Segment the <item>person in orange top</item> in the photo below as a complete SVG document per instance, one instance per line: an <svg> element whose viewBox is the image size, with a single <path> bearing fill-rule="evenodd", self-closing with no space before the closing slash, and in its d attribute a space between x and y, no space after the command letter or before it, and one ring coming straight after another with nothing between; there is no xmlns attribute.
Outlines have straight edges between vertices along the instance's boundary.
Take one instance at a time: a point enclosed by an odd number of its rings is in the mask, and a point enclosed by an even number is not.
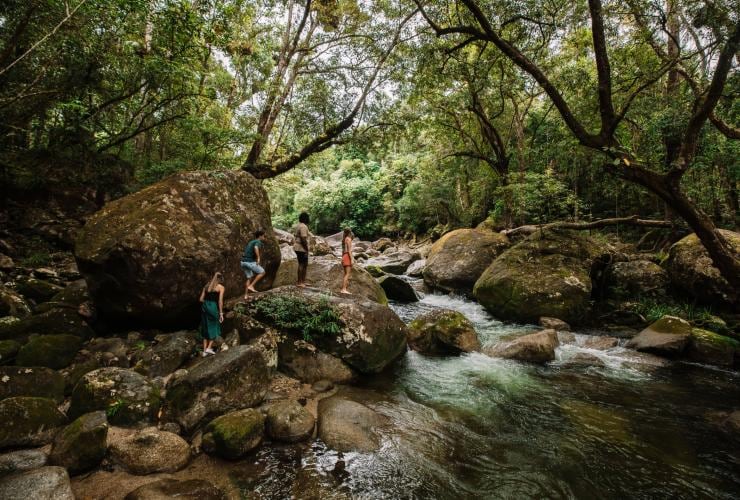
<svg viewBox="0 0 740 500"><path fill-rule="evenodd" d="M352 240L354 236L350 228L344 228L342 239L342 263L344 270L343 285L340 292L346 294L350 294L347 288L354 260L352 250Z"/></svg>

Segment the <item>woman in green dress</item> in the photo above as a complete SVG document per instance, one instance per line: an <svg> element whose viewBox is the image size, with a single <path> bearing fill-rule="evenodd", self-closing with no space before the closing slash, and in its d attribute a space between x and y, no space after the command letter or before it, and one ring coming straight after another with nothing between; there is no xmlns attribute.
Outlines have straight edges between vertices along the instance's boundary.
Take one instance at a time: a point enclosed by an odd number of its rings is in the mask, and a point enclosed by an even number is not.
<svg viewBox="0 0 740 500"><path fill-rule="evenodd" d="M225 289L223 285L223 276L221 272L216 272L210 281L202 289L199 300L202 304L202 315L201 319L200 332L203 339L203 357L215 354L212 348L214 340L221 334L221 327L220 325L223 321L223 300Z"/></svg>

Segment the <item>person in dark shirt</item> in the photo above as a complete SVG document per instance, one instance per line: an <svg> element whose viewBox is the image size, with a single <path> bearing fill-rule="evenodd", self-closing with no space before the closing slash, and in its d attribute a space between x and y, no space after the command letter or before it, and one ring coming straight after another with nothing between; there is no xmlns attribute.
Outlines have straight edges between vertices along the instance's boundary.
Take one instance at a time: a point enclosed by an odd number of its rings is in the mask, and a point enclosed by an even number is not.
<svg viewBox="0 0 740 500"><path fill-rule="evenodd" d="M293 228L294 238L294 250L296 254L298 264L297 287L306 287L306 278L308 265L309 245L309 230L308 226L309 222L309 216L306 212L302 212L299 216L299 223Z"/></svg>
<svg viewBox="0 0 740 500"><path fill-rule="evenodd" d="M254 287L264 276L265 272L264 268L260 265L261 259L261 250L266 239L264 230L257 230L255 233L255 238L246 245L241 261L240 265L247 279L245 285L245 299L248 298L248 293L257 291Z"/></svg>

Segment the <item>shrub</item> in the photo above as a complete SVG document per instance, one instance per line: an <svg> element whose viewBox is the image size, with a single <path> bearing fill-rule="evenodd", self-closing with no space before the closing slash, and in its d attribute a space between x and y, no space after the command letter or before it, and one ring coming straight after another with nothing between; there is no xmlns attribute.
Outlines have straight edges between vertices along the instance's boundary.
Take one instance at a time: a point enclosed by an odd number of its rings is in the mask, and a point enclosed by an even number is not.
<svg viewBox="0 0 740 500"><path fill-rule="evenodd" d="M305 341L313 341L314 337L333 335L339 334L342 324L338 313L329 303L328 299L324 297L317 303L309 301L299 297L279 295L272 295L260 299L252 304L253 313L258 319L269 322L278 328L292 332L301 333Z"/></svg>

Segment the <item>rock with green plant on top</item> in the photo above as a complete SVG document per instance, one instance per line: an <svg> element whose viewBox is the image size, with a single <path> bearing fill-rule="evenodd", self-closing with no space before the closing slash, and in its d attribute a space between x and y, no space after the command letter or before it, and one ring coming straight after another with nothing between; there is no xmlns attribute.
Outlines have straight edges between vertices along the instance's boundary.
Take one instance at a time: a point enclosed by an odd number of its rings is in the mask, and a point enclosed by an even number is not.
<svg viewBox="0 0 740 500"><path fill-rule="evenodd" d="M430 287L443 290L448 292L471 293L476 282L496 257L510 246L510 242L506 236L491 231L475 229L459 229L447 233L434 243L426 260L426 266L423 272L424 281Z"/></svg>
<svg viewBox="0 0 740 500"><path fill-rule="evenodd" d="M626 347L635 349L642 352L646 352L669 358L675 358L680 357L689 343L691 335L691 326L687 321L675 316L665 316L653 323L643 330L636 336L628 341Z"/></svg>
<svg viewBox="0 0 740 500"><path fill-rule="evenodd" d="M46 466L12 474L0 479L0 498L7 500L75 500L68 473L63 467Z"/></svg>
<svg viewBox="0 0 740 500"><path fill-rule="evenodd" d="M124 467L128 472L138 475L145 475L155 473L173 473L186 467L191 457L190 447L184 439L176 434L151 427L136 432L130 435L110 440L109 447L110 455L113 460Z"/></svg>
<svg viewBox="0 0 740 500"><path fill-rule="evenodd" d="M726 367L731 367L740 361L740 341L706 330L695 327L691 329L690 339L684 355L690 360L700 363Z"/></svg>
<svg viewBox="0 0 740 500"><path fill-rule="evenodd" d="M346 363L337 357L319 350L313 344L295 336L285 336L279 344L278 358L279 366L281 371L306 383L312 383L322 380L328 380L337 383L348 383L357 378L357 373Z"/></svg>
<svg viewBox="0 0 740 500"><path fill-rule="evenodd" d="M20 343L14 340L0 340L0 365L7 365L13 363L17 354L21 347Z"/></svg>
<svg viewBox="0 0 740 500"><path fill-rule="evenodd" d="M618 298L651 297L665 297L669 284L668 274L660 265L648 260L631 260L623 262L616 262L609 267L606 274L606 284L608 293L612 296Z"/></svg>
<svg viewBox="0 0 740 500"><path fill-rule="evenodd" d="M25 301L23 297L13 290L4 286L0 285L0 316L11 316L19 318L24 318L31 315L31 306Z"/></svg>
<svg viewBox="0 0 740 500"><path fill-rule="evenodd" d="M407 327L389 307L350 296L330 296L316 291L291 287L283 287L268 291L256 298L251 305L257 319L271 325L279 330L302 336L322 351L341 359L359 373L379 373L406 351Z"/></svg>
<svg viewBox="0 0 740 500"><path fill-rule="evenodd" d="M268 409L266 419L266 427L267 435L273 439L278 441L289 442L298 442L309 438L313 433L315 423L315 419L311 413L303 406L295 400L285 400L272 404Z"/></svg>
<svg viewBox="0 0 740 500"><path fill-rule="evenodd" d="M521 336L511 340L499 342L490 347L484 348L483 352L490 356L542 364L551 361L555 359L555 350L559 345L558 336L556 330L542 330L544 331Z"/></svg>
<svg viewBox="0 0 740 500"><path fill-rule="evenodd" d="M480 342L472 323L462 314L456 311L443 309L436 309L420 315L409 324L408 345L414 350L427 354L457 354L461 352L470 352L480 350Z"/></svg>
<svg viewBox="0 0 740 500"><path fill-rule="evenodd" d="M16 357L16 365L21 366L44 366L55 369L61 369L71 364L75 356L82 346L82 339L73 335L40 335L31 338L28 343L21 347Z"/></svg>
<svg viewBox="0 0 740 500"><path fill-rule="evenodd" d="M54 370L44 367L22 367L2 366L0 370L0 400L11 397L22 396L50 398L61 404L64 398L65 382L64 377Z"/></svg>
<svg viewBox="0 0 740 500"><path fill-rule="evenodd" d="M266 230L267 238L261 251L261 262L267 273L260 285L269 288L280 261L280 250L272 231L268 197L261 183L249 174L240 170L180 172L137 192L111 202L87 220L76 242L75 255L80 272L88 283L90 293L102 317L157 326L186 327L197 321L199 309L193 305L194 286L199 288L207 283L215 271L223 271L227 293L236 294L244 289L244 276L239 265L242 249L258 229Z"/></svg>
<svg viewBox="0 0 740 500"><path fill-rule="evenodd" d="M343 271L341 260L333 256L319 256L310 258L307 270L307 283L313 288L334 293L339 293L342 287ZM381 287L367 270L359 266L353 266L350 276L349 290L355 296L383 304L387 303L386 295ZM297 281L297 260L294 256L292 259L284 259L281 263L273 284L273 288L295 285Z"/></svg>
<svg viewBox="0 0 740 500"><path fill-rule="evenodd" d="M690 234L673 245L670 250L665 265L673 286L694 298L701 303L709 305L720 305L731 306L736 305L740 299L740 291L734 289L725 279L714 265L709 255L696 234ZM740 258L740 233L728 230L720 229L719 233L723 236L736 258Z"/></svg>
<svg viewBox="0 0 740 500"><path fill-rule="evenodd" d="M39 449L23 449L0 454L0 477L8 474L42 467L47 464L48 458L47 454L43 451Z"/></svg>
<svg viewBox="0 0 740 500"><path fill-rule="evenodd" d="M62 291L62 287L46 281L31 277L25 277L18 280L16 284L16 290L25 297L39 303L44 302L49 300L58 293Z"/></svg>
<svg viewBox="0 0 740 500"><path fill-rule="evenodd" d="M52 399L35 397L12 397L0 401L0 420L3 424L0 428L0 448L27 446L41 446L50 442L60 427L66 423L67 419L63 413L58 410L56 402Z"/></svg>
<svg viewBox="0 0 740 500"><path fill-rule="evenodd" d="M195 331L183 331L170 334L166 334L158 335L155 339L157 342L155 346L136 354L134 358L136 363L135 371L151 377L164 376L172 373L188 360L194 352L197 343Z"/></svg>
<svg viewBox="0 0 740 500"><path fill-rule="evenodd" d="M409 282L398 276L394 275L386 275L378 278L378 282L383 289L387 298L400 302L417 302L419 299L414 289Z"/></svg>
<svg viewBox="0 0 740 500"><path fill-rule="evenodd" d="M574 231L550 230L538 230L519 243L505 251L495 259L476 282L473 293L479 302L496 317L524 322L534 322L543 316L559 318L571 324L583 323L588 319L591 311L591 271L595 263L600 261L605 251L590 238Z"/></svg>
<svg viewBox="0 0 740 500"><path fill-rule="evenodd" d="M177 422L188 432L204 420L234 410L253 407L261 403L268 389L270 372L262 352L254 346L240 345L210 357L201 359L198 364L186 370L179 370L174 373L167 386L164 419Z"/></svg>
<svg viewBox="0 0 740 500"><path fill-rule="evenodd" d="M206 453L233 460L242 457L261 444L265 428L265 418L260 411L253 409L245 409L228 413L213 420L206 426L203 437L202 446Z"/></svg>
<svg viewBox="0 0 740 500"><path fill-rule="evenodd" d="M145 377L131 370L115 367L105 367L90 372L84 375L77 384L72 392L69 413L70 418L76 418L86 413L100 410L105 411L111 424L122 426L135 426L156 421L161 402L160 397L160 389Z"/></svg>
<svg viewBox="0 0 740 500"><path fill-rule="evenodd" d="M209 482L201 479L179 480L169 478L165 478L151 482L137 488L126 495L123 500L162 500L174 498L182 499L203 500L226 500L227 497L224 492Z"/></svg>
<svg viewBox="0 0 740 500"><path fill-rule="evenodd" d="M16 321L0 323L0 339L10 339L22 341L28 338L30 334L73 335L85 340L94 337L94 332L86 322L74 310L63 308L56 308Z"/></svg>
<svg viewBox="0 0 740 500"><path fill-rule="evenodd" d="M64 467L72 474L78 474L96 467L105 457L107 450L108 425L105 413L101 411L84 414L64 428L55 436L49 456L49 463Z"/></svg>

